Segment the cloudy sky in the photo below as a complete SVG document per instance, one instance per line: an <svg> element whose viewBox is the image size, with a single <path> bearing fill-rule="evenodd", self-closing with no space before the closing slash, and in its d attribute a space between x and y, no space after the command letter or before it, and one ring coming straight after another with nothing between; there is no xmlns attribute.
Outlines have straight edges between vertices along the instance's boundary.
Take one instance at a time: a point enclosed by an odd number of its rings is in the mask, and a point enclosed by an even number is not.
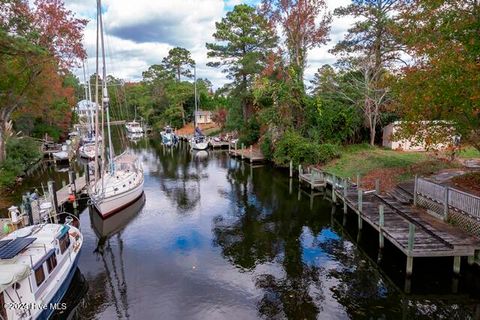
<svg viewBox="0 0 480 320"><path fill-rule="evenodd" d="M215 30L215 22L220 20L235 4L244 3L256 5L260 0L108 0L102 1L104 9L104 22L106 35L107 65L108 73L128 81L136 81L141 79L141 73L151 65L160 63L172 47L178 46L183 47L192 52L192 56L197 63L197 73L199 77L210 79L216 89L228 81L225 76L220 70L206 66L207 61L205 43L212 42L212 35ZM96 0L65 0L66 6L79 17L86 18L90 20L85 32L85 43L89 59L87 63L87 68L90 74L94 72L94 64L96 25L95 20ZM331 63L336 60L328 51L335 43L341 39L351 23L351 19L347 18L340 19L334 18L330 36L331 40L328 45L310 51L308 57L308 66L305 77L310 80L318 67L326 63ZM327 0L329 11L333 11L336 7L348 4L351 0ZM76 74L83 80L82 71L77 69Z"/></svg>

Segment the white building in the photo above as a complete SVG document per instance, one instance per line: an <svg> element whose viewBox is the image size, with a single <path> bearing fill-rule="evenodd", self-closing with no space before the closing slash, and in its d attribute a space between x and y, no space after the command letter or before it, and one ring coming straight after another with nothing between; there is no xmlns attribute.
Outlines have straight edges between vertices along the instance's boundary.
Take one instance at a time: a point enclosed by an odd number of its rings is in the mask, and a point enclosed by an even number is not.
<svg viewBox="0 0 480 320"><path fill-rule="evenodd" d="M86 100L82 100L77 103L75 110L75 111L79 117L80 121L82 121L86 122L88 117L94 115L95 115L96 106L95 102L93 102Z"/></svg>
<svg viewBox="0 0 480 320"><path fill-rule="evenodd" d="M395 139L394 135L401 130L402 121L396 121L383 128L383 133L382 146L393 150L414 151L426 151L428 149L442 150L454 144L456 136L455 136L453 127L438 124L437 127L434 122L424 121L420 124L416 135L414 135L410 138ZM436 141L436 143L425 143L429 138Z"/></svg>
<svg viewBox="0 0 480 320"><path fill-rule="evenodd" d="M196 119L195 119L197 124L207 124L212 122L212 121L211 117L212 113L211 111L206 111L198 110L200 111L196 111L195 114Z"/></svg>

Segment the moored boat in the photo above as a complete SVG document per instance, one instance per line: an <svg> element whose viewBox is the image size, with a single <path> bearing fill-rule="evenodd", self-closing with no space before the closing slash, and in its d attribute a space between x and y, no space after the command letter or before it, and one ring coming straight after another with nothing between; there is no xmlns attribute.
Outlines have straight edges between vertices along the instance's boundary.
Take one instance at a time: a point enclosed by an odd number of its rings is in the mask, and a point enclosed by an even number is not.
<svg viewBox="0 0 480 320"><path fill-rule="evenodd" d="M67 291L77 268L77 264L83 241L83 237L79 229L67 224L41 224L25 227L13 232L5 237L0 242L0 316L4 319L48 319L53 312L66 307L60 302Z"/></svg>

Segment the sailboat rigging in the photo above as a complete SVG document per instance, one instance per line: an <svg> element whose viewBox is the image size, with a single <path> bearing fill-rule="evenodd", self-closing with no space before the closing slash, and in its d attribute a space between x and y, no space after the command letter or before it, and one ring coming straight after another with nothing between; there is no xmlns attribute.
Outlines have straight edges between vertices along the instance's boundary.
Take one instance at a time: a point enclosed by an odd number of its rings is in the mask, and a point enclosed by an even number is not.
<svg viewBox="0 0 480 320"><path fill-rule="evenodd" d="M99 143L98 139L99 131L98 107L99 93L99 51L101 51L102 75L101 91L102 93L101 103L102 133L104 133L106 125L107 133L108 149L105 151L105 142L102 146L100 154L101 166L97 155L95 158L95 180L93 185L89 189L89 194L92 202L97 210L103 218L105 218L117 212L133 203L143 194L143 189L144 179L143 170L136 156L127 151L115 157L112 139L110 121L109 98L107 87L107 77L102 16L101 9L101 0L97 0L97 40L96 63L96 93L95 98L97 103L95 139L95 144L98 148ZM99 153L96 147L95 152Z"/></svg>
<svg viewBox="0 0 480 320"><path fill-rule="evenodd" d="M204 136L199 127L197 127L197 122L198 106L197 87L196 70L196 66L194 66L194 93L195 91L194 97L195 101L194 122L194 134L190 141L190 145L192 149L199 150L204 150L208 148L208 141L206 137Z"/></svg>

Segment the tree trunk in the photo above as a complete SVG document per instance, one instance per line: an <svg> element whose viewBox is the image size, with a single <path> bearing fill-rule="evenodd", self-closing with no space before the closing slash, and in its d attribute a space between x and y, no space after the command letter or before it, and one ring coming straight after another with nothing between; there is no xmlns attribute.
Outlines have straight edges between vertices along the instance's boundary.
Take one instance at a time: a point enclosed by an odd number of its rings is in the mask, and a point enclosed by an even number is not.
<svg viewBox="0 0 480 320"><path fill-rule="evenodd" d="M375 144L375 140L376 130L375 126L371 126L370 131L370 145L374 146Z"/></svg>
<svg viewBox="0 0 480 320"><path fill-rule="evenodd" d="M3 119L0 119L0 165L6 158L6 149L5 122Z"/></svg>

